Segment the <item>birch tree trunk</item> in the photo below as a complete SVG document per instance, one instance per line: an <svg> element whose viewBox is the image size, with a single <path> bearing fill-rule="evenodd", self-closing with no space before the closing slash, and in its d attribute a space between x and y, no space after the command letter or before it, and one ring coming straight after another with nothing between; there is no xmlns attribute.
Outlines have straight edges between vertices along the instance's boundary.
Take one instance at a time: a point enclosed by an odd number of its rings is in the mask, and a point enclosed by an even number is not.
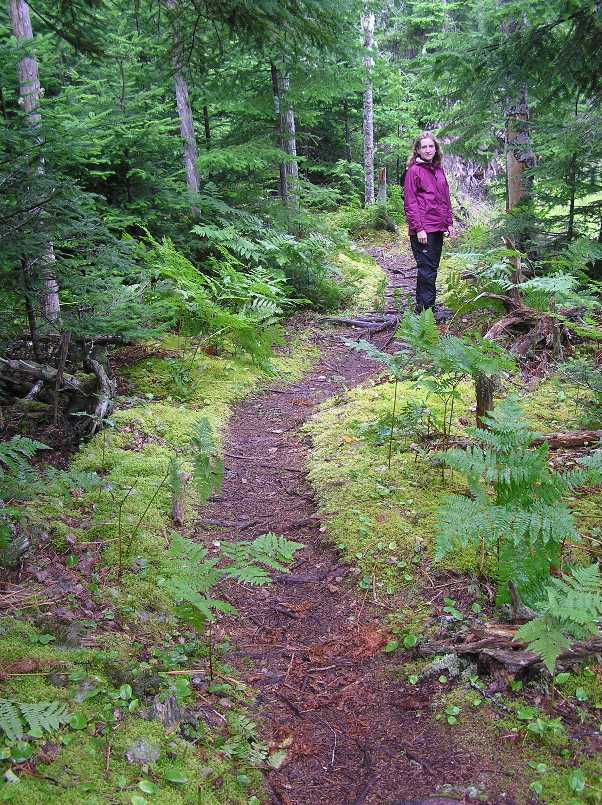
<svg viewBox="0 0 602 805"><path fill-rule="evenodd" d="M374 189L374 142L373 119L373 91L371 73L374 62L373 56L375 16L373 12L366 12L361 19L363 35L363 45L365 49L364 62L366 72L363 97L363 129L364 165L365 204L373 204L375 200Z"/></svg>
<svg viewBox="0 0 602 805"><path fill-rule="evenodd" d="M188 87L184 72L184 63L181 42L176 22L174 19L174 37L172 62L174 70L174 76L176 103L180 125L180 131L183 142L183 160L188 190L193 198L199 194L200 183L197 165L198 150L192 112L189 97ZM179 0L165 0L167 7L170 11L176 10ZM193 203L192 211L195 218L199 213L198 209Z"/></svg>
<svg viewBox="0 0 602 805"><path fill-rule="evenodd" d="M37 61L30 45L29 52L20 59L17 66L17 73L20 95L20 101L28 125L34 133L34 140L41 145L42 137L39 131L41 120L39 105L41 91ZM42 291L40 300L41 314L48 321L55 324L60 318L59 286L56 279L55 264L56 263L53 242L48 240L38 260L26 259L26 274L37 272L42 279ZM10 0L9 7L12 32L19 43L32 42L33 34L28 4L23 0ZM40 156L34 169L38 176L44 175L44 161ZM43 214L40 208L36 213L40 222Z"/></svg>

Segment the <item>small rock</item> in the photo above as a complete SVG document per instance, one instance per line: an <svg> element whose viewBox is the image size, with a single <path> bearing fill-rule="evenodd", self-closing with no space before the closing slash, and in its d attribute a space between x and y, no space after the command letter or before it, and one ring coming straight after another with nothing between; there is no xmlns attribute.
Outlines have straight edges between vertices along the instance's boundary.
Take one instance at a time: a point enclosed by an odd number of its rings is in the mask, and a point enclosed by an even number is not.
<svg viewBox="0 0 602 805"><path fill-rule="evenodd" d="M445 671L450 678L454 678L460 676L461 668L460 660L457 654L453 653L450 653L434 660L424 674L424 677L434 676Z"/></svg>
<svg viewBox="0 0 602 805"><path fill-rule="evenodd" d="M160 755L160 747L150 743L143 739L139 739L131 744L125 751L125 756L128 762L132 764L136 763L143 765L156 763Z"/></svg>

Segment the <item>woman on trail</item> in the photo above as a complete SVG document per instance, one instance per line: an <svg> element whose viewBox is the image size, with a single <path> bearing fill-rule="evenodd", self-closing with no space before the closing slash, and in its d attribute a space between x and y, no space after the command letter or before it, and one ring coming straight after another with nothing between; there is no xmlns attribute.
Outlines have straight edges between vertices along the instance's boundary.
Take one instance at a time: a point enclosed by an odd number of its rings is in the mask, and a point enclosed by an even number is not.
<svg viewBox="0 0 602 805"><path fill-rule="evenodd" d="M448 184L441 164L442 156L440 145L434 136L425 131L415 141L404 179L404 208L409 227L410 241L413 254L417 264L416 309L417 314L425 309L434 307L436 292L436 278L441 255L444 234L454 237L453 220ZM442 320L446 317L443 311L434 312L436 320Z"/></svg>

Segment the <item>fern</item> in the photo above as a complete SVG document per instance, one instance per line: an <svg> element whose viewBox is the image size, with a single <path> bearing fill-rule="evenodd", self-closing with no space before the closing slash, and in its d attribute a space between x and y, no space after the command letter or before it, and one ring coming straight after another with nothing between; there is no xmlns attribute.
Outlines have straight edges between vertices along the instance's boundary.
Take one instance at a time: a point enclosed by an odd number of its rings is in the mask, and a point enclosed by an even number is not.
<svg viewBox="0 0 602 805"><path fill-rule="evenodd" d="M52 702L20 703L18 705L22 715L29 727L31 733L39 737L45 732L52 732L68 721L70 715L65 705L57 701Z"/></svg>
<svg viewBox="0 0 602 805"><path fill-rule="evenodd" d="M57 701L46 702L24 703L0 698L0 728L9 740L15 740L22 737L26 728L33 737L41 737L45 733L53 732L69 720L70 714L64 704Z"/></svg>
<svg viewBox="0 0 602 805"><path fill-rule="evenodd" d="M602 620L602 594L600 570L598 563L584 568L572 568L569 574L565 574L560 578L551 578L546 588L547 598L535 607L541 613L539 617L520 627L515 638L528 642L529 649L540 656L550 673L554 673L557 660L561 653L570 648L570 638L582 639L597 634Z"/></svg>
<svg viewBox="0 0 602 805"><path fill-rule="evenodd" d="M534 448L530 447L535 434L530 428L516 399L509 397L485 418L490 430L474 429L470 431L477 444L465 450L452 449L440 454L445 464L466 477L470 496L450 495L443 500L439 513L437 545L437 557L441 559L456 549L469 545L495 550L497 561L498 601L507 601L507 583L512 580L524 601L531 604L541 593L541 585L547 579L551 565L558 563L562 544L565 540L577 541L579 537L571 510L563 503L573 490L582 484L602 481L602 450L581 461L581 467L563 475L552 472L548 463L548 448L546 444Z"/></svg>
<svg viewBox="0 0 602 805"><path fill-rule="evenodd" d="M5 699L0 699L0 728L9 740L15 740L23 735L23 727L19 710L17 704Z"/></svg>
<svg viewBox="0 0 602 805"><path fill-rule="evenodd" d="M195 484L201 498L202 502L206 502L211 493L220 489L223 477L223 460L219 457L211 426L207 418L203 416L196 425L190 442L195 452L193 463L193 475Z"/></svg>
<svg viewBox="0 0 602 805"><path fill-rule="evenodd" d="M262 586L271 583L271 578L266 568L286 571L286 565L292 561L297 550L303 547L300 543L293 542L270 532L251 541L235 543L222 543L218 556L210 557L207 549L178 534L173 536L168 559L163 565L161 583L180 607L179 614L200 627L203 622L215 620L215 613L236 614L236 610L228 603L209 594L225 578L252 585Z"/></svg>

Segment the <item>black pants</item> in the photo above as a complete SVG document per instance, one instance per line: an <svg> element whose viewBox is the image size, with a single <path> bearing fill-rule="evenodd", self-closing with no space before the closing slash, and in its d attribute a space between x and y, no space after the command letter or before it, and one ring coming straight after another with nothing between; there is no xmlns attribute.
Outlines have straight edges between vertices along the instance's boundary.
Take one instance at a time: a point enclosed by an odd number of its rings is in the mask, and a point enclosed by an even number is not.
<svg viewBox="0 0 602 805"><path fill-rule="evenodd" d="M435 304L437 272L441 256L443 241L443 232L427 232L427 244L419 243L416 233L412 232L410 236L410 241L413 254L417 264L416 305L416 313L428 308L432 308Z"/></svg>

